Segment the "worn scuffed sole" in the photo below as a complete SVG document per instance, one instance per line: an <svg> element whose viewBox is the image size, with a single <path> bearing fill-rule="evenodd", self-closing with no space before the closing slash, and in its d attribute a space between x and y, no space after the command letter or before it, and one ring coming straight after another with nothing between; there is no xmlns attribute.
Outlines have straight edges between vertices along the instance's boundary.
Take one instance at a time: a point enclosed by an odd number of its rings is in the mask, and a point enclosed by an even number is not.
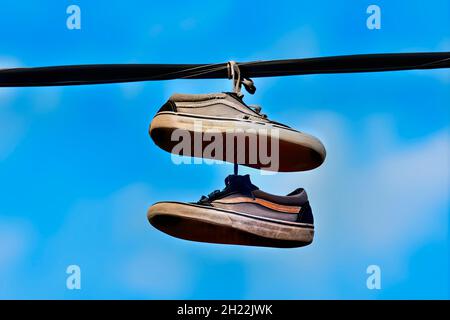
<svg viewBox="0 0 450 320"><path fill-rule="evenodd" d="M212 243L259 246L286 248L301 247L309 244L313 241L314 233L313 225L280 221L272 219L256 217L237 212L192 204L173 202L159 202L150 207L147 215L150 223L156 228L163 232L175 237L187 240Z"/></svg>
<svg viewBox="0 0 450 320"><path fill-rule="evenodd" d="M182 130L189 133L192 144L190 149L184 151L180 154L185 156L202 157L222 161L235 162L253 168L279 172L291 172L311 170L321 165L325 160L326 152L322 143L315 137L298 131L267 123L248 120L219 117L201 117L197 115L179 114L172 112L161 112L154 117L149 129L149 133L155 144L164 150L173 153L175 147L180 143L180 139L173 139L174 130ZM222 134L223 148L222 152L211 154L204 149L211 144L211 139L204 139L204 132L214 132ZM238 143L233 144L234 150L227 150L227 136L231 130L236 137L236 141L246 141L243 150L237 150ZM278 154L273 153L271 142L275 128L278 133ZM201 139L201 152L194 151L194 139ZM258 141L251 148L250 141ZM261 144L266 146L264 150L260 149ZM199 130L198 123L202 123ZM250 156L250 152L257 153ZM264 158L267 154L270 158Z"/></svg>

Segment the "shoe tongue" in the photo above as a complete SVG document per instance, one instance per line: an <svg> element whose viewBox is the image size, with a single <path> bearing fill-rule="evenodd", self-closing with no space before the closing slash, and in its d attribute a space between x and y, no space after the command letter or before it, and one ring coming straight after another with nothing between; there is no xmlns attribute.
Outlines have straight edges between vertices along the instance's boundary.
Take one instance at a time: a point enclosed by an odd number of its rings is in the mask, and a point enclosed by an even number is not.
<svg viewBox="0 0 450 320"><path fill-rule="evenodd" d="M227 187L227 188L247 194L259 189L258 187L252 184L250 180L250 176L248 174L246 175L230 175L225 179L225 183Z"/></svg>

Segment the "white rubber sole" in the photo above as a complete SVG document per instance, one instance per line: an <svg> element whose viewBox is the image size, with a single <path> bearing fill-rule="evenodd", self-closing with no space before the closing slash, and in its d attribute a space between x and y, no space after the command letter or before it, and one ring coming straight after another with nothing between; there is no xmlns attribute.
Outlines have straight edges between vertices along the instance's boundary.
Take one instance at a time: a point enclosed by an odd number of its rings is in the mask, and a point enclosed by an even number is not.
<svg viewBox="0 0 450 320"><path fill-rule="evenodd" d="M187 240L213 243L292 248L304 246L309 244L313 241L314 233L313 225L281 221L273 219L256 217L249 215L232 211L192 204L173 202L161 202L155 204L149 208L147 216L151 224L157 229L175 237Z"/></svg>
<svg viewBox="0 0 450 320"><path fill-rule="evenodd" d="M152 121L149 130L150 135L156 144L166 151L186 156L200 157L223 161L234 162L258 169L283 172L302 171L314 169L322 164L326 155L325 147L318 139L310 135L276 125L248 120L219 117L201 117L197 115L183 114L172 112L159 112ZM180 137L174 137L174 132L178 130L188 132L192 141L200 139L201 152L194 149L194 141L190 149L183 149L181 153L179 148L174 148L181 142ZM222 151L211 155L204 149L213 142L209 139L204 139L204 133L218 133L222 135ZM230 134L236 137L234 145L226 143ZM240 138L246 141L243 146L237 147ZM251 148L250 141L257 142ZM277 139L278 143L274 143L271 139ZM235 149L227 151L227 147ZM257 153L250 156L250 152Z"/></svg>

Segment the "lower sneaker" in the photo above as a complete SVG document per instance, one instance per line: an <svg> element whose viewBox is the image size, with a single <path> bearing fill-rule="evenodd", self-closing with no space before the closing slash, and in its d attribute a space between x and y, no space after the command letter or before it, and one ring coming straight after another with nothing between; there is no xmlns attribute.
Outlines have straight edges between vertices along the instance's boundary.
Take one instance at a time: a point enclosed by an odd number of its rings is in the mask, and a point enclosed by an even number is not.
<svg viewBox="0 0 450 320"><path fill-rule="evenodd" d="M152 120L149 130L150 135L156 145L169 152L179 155L223 161L241 164L253 168L281 172L303 171L314 169L323 163L326 153L324 146L317 138L289 127L283 124L268 119L259 106L246 105L239 94L226 92L228 93L198 94L174 94L160 109Z"/></svg>
<svg viewBox="0 0 450 320"><path fill-rule="evenodd" d="M314 231L313 216L306 192L301 188L297 189L286 196L280 196L267 193L252 184L248 175L230 175L225 180L226 187L222 191L217 190L208 195L203 197L196 203L170 202L159 202L151 206L148 211L148 219L153 226L161 231L178 238L188 240L213 243L288 248L305 246L313 241Z"/></svg>

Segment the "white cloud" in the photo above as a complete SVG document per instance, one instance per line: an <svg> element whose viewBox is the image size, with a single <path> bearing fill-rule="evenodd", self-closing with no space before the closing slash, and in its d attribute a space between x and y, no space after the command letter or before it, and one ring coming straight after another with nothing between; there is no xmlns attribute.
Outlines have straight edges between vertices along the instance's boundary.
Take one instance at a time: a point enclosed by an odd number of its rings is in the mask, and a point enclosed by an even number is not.
<svg viewBox="0 0 450 320"><path fill-rule="evenodd" d="M149 298L156 298L180 296L188 293L191 286L192 278L192 271L190 265L185 262L186 258L166 251L160 246L153 246L149 243L144 250L143 248L132 255L125 261L120 263L118 278L122 284L128 289L140 294L144 294ZM156 232L156 230L149 230L147 232Z"/></svg>
<svg viewBox="0 0 450 320"><path fill-rule="evenodd" d="M28 129L32 114L23 115L26 113L16 111L12 106L19 92L26 89L14 88L0 88L0 161L4 160L11 155L24 137ZM25 90L31 94L31 99L30 101L33 111L37 113L44 113L52 111L60 105L62 89L55 87L49 88L29 88ZM22 67L21 62L15 58L11 57L0 57L0 69L7 68Z"/></svg>
<svg viewBox="0 0 450 320"><path fill-rule="evenodd" d="M13 152L24 136L26 131L26 122L23 118L19 116L14 113L7 110L0 110L0 161L4 160Z"/></svg>
<svg viewBox="0 0 450 320"><path fill-rule="evenodd" d="M321 207L320 214L331 214L331 212L346 212L331 222L337 227L345 225L355 226L355 236L359 236L357 245L383 251L403 249L407 247L413 248L419 243L427 240L428 236L445 236L446 230L436 225L442 222L445 216L436 216L433 210L448 205L449 185L449 133L448 128L430 136L415 140L408 144L399 144L395 134L395 125L391 118L381 115L372 116L364 121L367 129L356 136L351 135L347 128L348 124L344 118L329 112L319 112L308 119L303 119L318 131L327 150L327 158L322 166L315 170L308 172L289 174L278 174L273 177L268 189L273 192L280 190L287 192L299 186L305 186L311 197ZM367 160L359 159L357 153L362 144L365 150L373 150ZM253 180L264 188L267 178L255 175ZM444 233L435 235L436 228Z"/></svg>
<svg viewBox="0 0 450 320"><path fill-rule="evenodd" d="M192 269L187 258L182 251L174 255L171 247L170 238L153 229L147 220L146 213L149 206L156 201L151 188L146 183L133 183L118 190L110 195L103 198L82 200L73 205L66 220L60 227L58 232L46 246L49 261L58 261L45 271L53 275L59 273L63 263L79 264L84 271L93 274L102 273L103 277L94 283L90 283L90 288L109 286L113 290L119 290L123 293L154 298L179 296L187 293L190 288L189 275ZM92 244L92 239L96 239L96 244Z"/></svg>
<svg viewBox="0 0 450 320"><path fill-rule="evenodd" d="M156 24L151 26L149 32L149 36L153 38L159 36L164 30L164 26L161 24Z"/></svg>
<svg viewBox="0 0 450 320"><path fill-rule="evenodd" d="M196 19L192 17L184 19L180 22L180 28L184 31L188 31L194 29L197 23Z"/></svg>
<svg viewBox="0 0 450 320"><path fill-rule="evenodd" d="M20 260L24 258L30 248L34 232L27 221L19 220L14 220L2 218L0 220L0 278L3 278L7 272L12 270Z"/></svg>
<svg viewBox="0 0 450 320"><path fill-rule="evenodd" d="M144 91L145 87L145 83L143 82L133 82L129 83L125 83L119 84L120 89L122 94L125 99L131 100L136 98Z"/></svg>
<svg viewBox="0 0 450 320"><path fill-rule="evenodd" d="M399 150L378 160L375 164L354 176L353 180L359 191L354 194L355 200L353 210L361 212L359 233L361 237L359 245L368 247L386 254L390 253L398 257L399 251L412 250L418 245L425 243L431 239L446 238L447 224L441 221L447 221L446 215L442 215L443 211L436 210L448 205L449 187L449 142L448 131L446 130Z"/></svg>
<svg viewBox="0 0 450 320"><path fill-rule="evenodd" d="M305 293L309 298L314 297L342 297L338 281L326 281L331 277L339 280L344 286L364 289L365 266L374 263L379 263L386 268L385 286L394 285L407 277L411 257L423 246L438 241L445 242L448 232L449 178L449 130L445 129L432 135L406 143L399 144L395 132L395 124L392 119L383 115L374 115L361 122L370 125L370 129L355 135L350 134L348 121L340 115L325 111L301 120L317 130L327 150L327 161L318 169L308 172L288 174L278 174L272 177L252 176L254 182L264 190L279 194L286 193L298 187L305 187L309 195L316 221L316 236L312 246L293 252L277 252L277 258L272 254L266 258L256 252L251 257L256 260L248 263L253 267L250 297L263 290L259 281L264 272L280 272L281 268L292 276L281 276L269 285L287 289L291 283L292 292ZM358 157L362 144L365 150L374 149L367 160ZM315 292L314 287L320 287L323 292ZM359 298L370 293L363 290ZM300 274L308 274L308 278L303 278ZM321 278L314 278L318 273ZM375 139L377 132L379 140Z"/></svg>
<svg viewBox="0 0 450 320"><path fill-rule="evenodd" d="M32 95L32 103L34 111L38 113L47 113L53 111L59 107L61 102L63 88L59 87L39 87L37 88L33 88Z"/></svg>
<svg viewBox="0 0 450 320"><path fill-rule="evenodd" d="M256 52L251 56L247 58L250 60L279 59L307 58L318 56L320 52L319 42L315 32L309 26L302 26L294 30L292 30L278 38L276 42L268 43L266 50Z"/></svg>

